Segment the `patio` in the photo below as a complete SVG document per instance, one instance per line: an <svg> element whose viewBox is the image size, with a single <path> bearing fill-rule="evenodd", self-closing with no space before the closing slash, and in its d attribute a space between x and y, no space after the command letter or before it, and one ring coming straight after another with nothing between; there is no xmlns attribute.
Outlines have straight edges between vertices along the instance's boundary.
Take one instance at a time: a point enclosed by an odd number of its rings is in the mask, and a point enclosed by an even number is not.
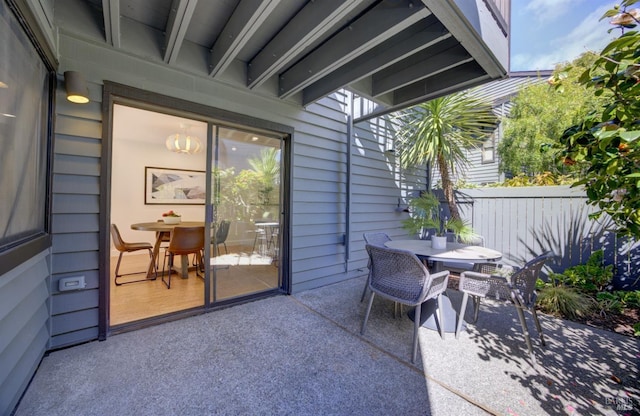
<svg viewBox="0 0 640 416"><path fill-rule="evenodd" d="M392 303L376 298L365 337L358 335L366 304L359 301L364 281L363 277L288 296L275 297L111 337L104 342L93 342L54 352L45 357L15 415L179 415L203 414L380 415L397 414L420 415L484 414L527 415L556 414L639 414L640 383L638 366L640 341L544 315L539 316L548 341L545 348L534 342L539 368L531 368L513 306L492 302L484 302L477 325L470 325L457 341L452 333L442 339L437 332L421 328L419 357L415 367L409 363L413 323L405 316L394 320ZM461 297L458 291L448 290L454 306L458 308Z"/></svg>

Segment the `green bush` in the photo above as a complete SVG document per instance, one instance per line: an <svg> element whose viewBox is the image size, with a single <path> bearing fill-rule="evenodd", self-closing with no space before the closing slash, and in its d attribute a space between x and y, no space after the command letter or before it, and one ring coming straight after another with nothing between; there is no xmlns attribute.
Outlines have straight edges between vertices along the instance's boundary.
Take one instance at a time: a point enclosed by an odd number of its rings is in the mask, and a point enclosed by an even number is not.
<svg viewBox="0 0 640 416"><path fill-rule="evenodd" d="M604 266L603 261L603 250L597 250L592 253L586 264L578 265L567 268L559 278L565 284L576 288L587 293L594 294L602 292L611 281L613 277L613 265Z"/></svg>
<svg viewBox="0 0 640 416"><path fill-rule="evenodd" d="M596 299L600 314L605 315L611 313L620 314L624 308L624 306L619 297L615 293L609 292L600 292L596 294Z"/></svg>
<svg viewBox="0 0 640 416"><path fill-rule="evenodd" d="M561 285L550 285L540 290L538 301L538 305L542 311L554 315L563 317L569 319L574 319L587 316L593 311L594 303L590 297L581 293L574 288Z"/></svg>

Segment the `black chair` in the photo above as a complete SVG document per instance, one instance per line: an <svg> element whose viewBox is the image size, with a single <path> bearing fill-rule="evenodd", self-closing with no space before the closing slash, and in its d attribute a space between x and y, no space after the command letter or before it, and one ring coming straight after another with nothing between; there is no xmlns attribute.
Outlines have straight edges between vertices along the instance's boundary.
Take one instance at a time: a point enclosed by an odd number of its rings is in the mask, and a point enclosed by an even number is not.
<svg viewBox="0 0 640 416"><path fill-rule="evenodd" d="M473 323L477 322L481 298L492 297L498 300L511 302L516 308L529 354L534 366L536 362L523 310L527 310L531 313L543 347L545 342L535 307L537 296L535 286L541 270L545 263L555 255L549 251L526 263L522 268L518 269L493 263L482 263L476 265L474 271L466 271L461 274L459 284L459 291L464 292L456 328L456 338L458 337L464 318L469 295L473 298L475 303Z"/></svg>
<svg viewBox="0 0 640 416"><path fill-rule="evenodd" d="M139 242L131 243L125 242L122 238L118 228L115 224L111 224L110 229L111 234L115 248L119 251L119 255L115 271L115 276L114 281L117 286L125 284L143 281L154 280L157 278L157 268L153 258L153 248L151 244L147 242ZM121 263L122 257L124 253L136 252L141 250L148 250L150 258L150 262L153 263L153 268L155 271L155 276L152 278L147 277L142 279L124 282L119 282L118 278L123 276L144 273L142 272L137 272L118 274ZM150 270L150 265L147 270Z"/></svg>
<svg viewBox="0 0 640 416"><path fill-rule="evenodd" d="M421 324L421 305L428 300L436 298L438 302L437 317L441 336L444 337L444 326L442 310L442 294L446 291L448 282L449 272L445 271L431 274L417 256L410 251L394 249L373 245L365 245L370 259L370 271L369 286L371 293L360 334L364 335L368 318L371 310L375 293L399 303L415 307L414 320L413 345L411 362L415 362L418 344L418 331Z"/></svg>
<svg viewBox="0 0 640 416"><path fill-rule="evenodd" d="M225 249L225 254L228 254L228 250L226 244L226 240L228 236L230 225L230 221L226 220L221 220L216 229L215 234L211 242L215 247L216 251L215 256L219 251L218 246L222 243Z"/></svg>

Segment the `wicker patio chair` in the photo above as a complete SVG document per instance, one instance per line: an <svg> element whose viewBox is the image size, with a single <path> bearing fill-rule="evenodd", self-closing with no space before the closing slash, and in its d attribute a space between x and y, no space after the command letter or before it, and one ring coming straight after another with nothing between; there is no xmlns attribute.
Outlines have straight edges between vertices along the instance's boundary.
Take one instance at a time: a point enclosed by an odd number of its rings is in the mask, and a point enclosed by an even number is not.
<svg viewBox="0 0 640 416"><path fill-rule="evenodd" d="M441 336L444 337L444 326L442 310L442 294L447 288L449 272L447 270L432 275L413 252L366 244L366 249L370 258L370 267L369 286L371 293L360 334L364 335L375 294L399 303L415 307L414 321L413 345L411 363L415 362L418 344L418 330L421 324L421 305L427 300L437 298L438 303L437 316Z"/></svg>
<svg viewBox="0 0 640 416"><path fill-rule="evenodd" d="M456 338L458 337L464 318L469 295L473 298L475 305L473 323L477 321L481 297L493 297L497 299L512 302L516 308L529 354L534 366L536 362L524 314L525 309L531 313L542 344L545 345L542 329L538 319L535 307L537 296L535 285L544 263L555 255L551 252L547 252L529 261L521 268L513 268L504 265L488 263L476 264L474 271L463 272L460 277L459 290L464 293L456 327Z"/></svg>
<svg viewBox="0 0 640 416"><path fill-rule="evenodd" d="M364 233L363 235L365 242L365 244L381 246L384 247L386 242L392 240L386 233L378 232L376 233ZM368 288L370 276L370 265L370 259L367 266L369 270L369 275L366 282L362 293L360 302L364 301Z"/></svg>

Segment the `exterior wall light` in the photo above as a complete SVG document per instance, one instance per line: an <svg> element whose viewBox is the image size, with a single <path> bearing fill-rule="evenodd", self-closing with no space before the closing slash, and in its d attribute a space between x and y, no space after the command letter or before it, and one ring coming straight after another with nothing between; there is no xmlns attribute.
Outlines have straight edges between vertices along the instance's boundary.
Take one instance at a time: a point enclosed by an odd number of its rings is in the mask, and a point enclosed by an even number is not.
<svg viewBox="0 0 640 416"><path fill-rule="evenodd" d="M77 103L83 104L89 102L88 93L88 88L87 83L84 77L80 72L74 71L65 71L64 74L65 83L65 87L67 94L67 99L72 102Z"/></svg>

